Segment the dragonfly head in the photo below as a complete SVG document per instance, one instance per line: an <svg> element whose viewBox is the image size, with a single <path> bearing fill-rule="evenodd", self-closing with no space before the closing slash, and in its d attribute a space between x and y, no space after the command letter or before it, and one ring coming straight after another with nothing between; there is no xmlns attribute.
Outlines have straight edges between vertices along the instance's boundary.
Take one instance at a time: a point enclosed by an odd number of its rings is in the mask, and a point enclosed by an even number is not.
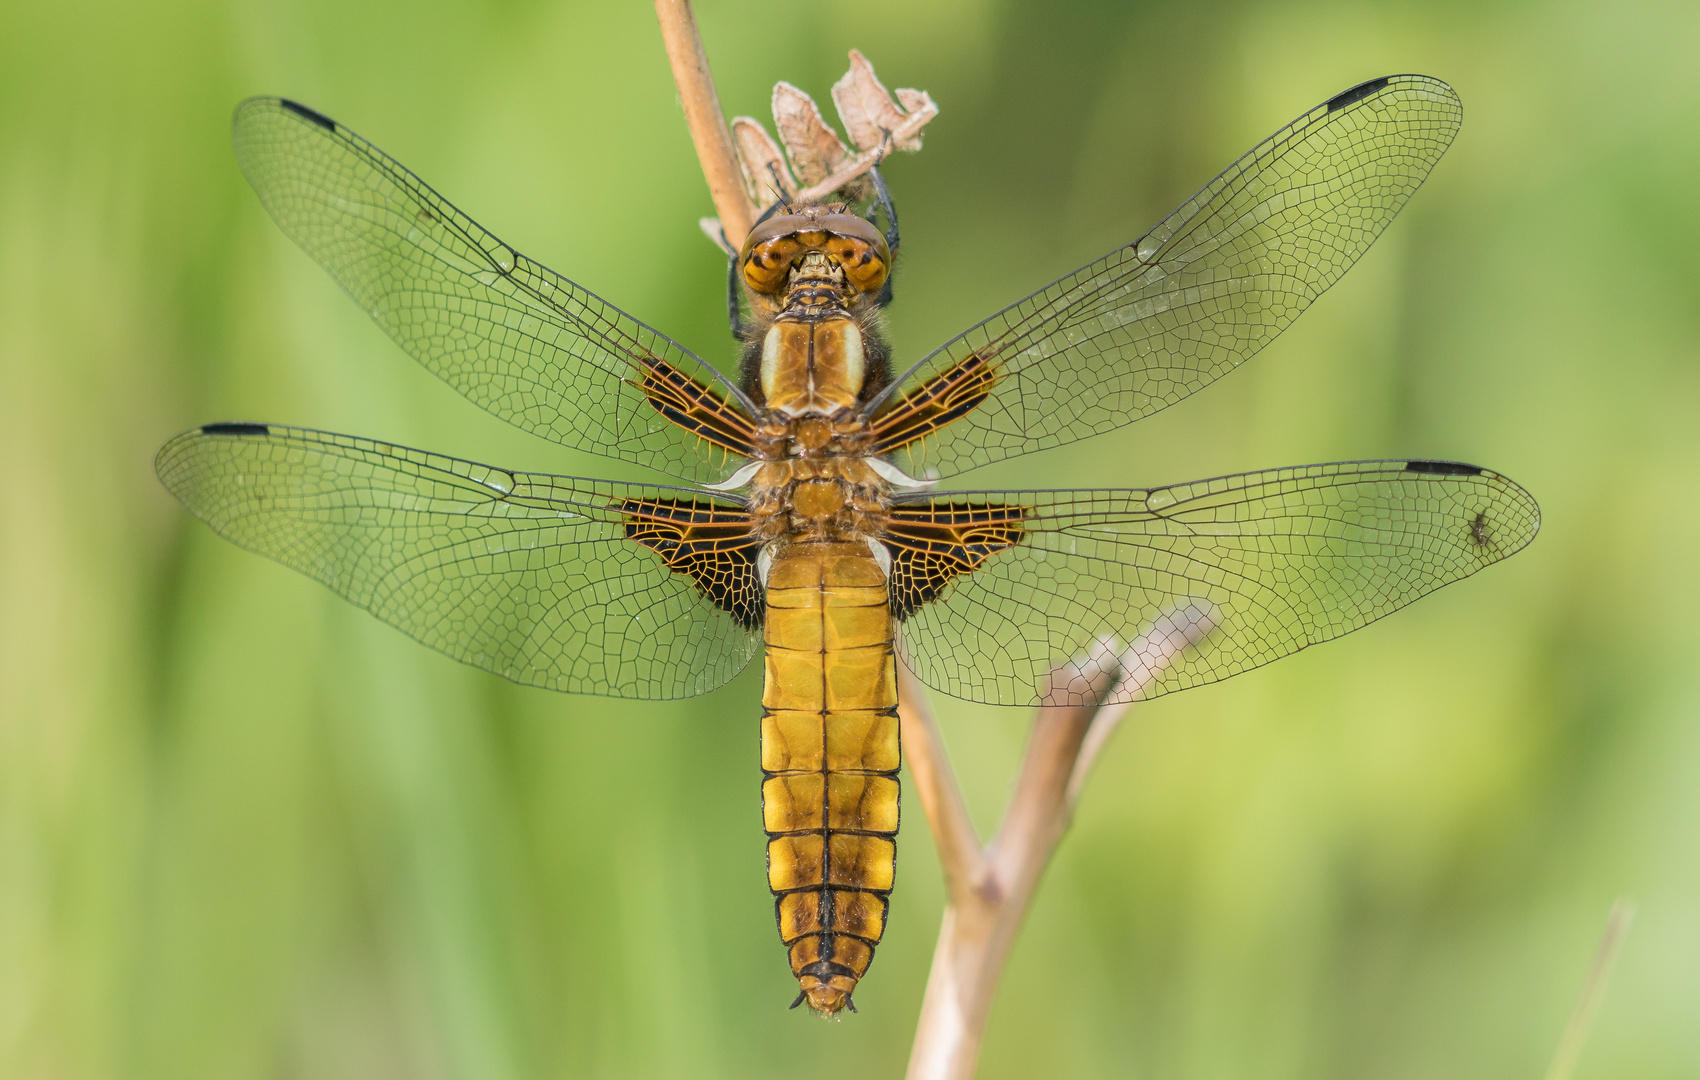
<svg viewBox="0 0 1700 1080"><path fill-rule="evenodd" d="M820 204L769 217L750 232L737 259L742 278L754 301L775 308L788 306L796 292L803 303L818 303L819 292L838 293L837 300L849 308L859 297L877 295L889 274L891 255L885 238L872 223L850 212L843 204Z"/></svg>

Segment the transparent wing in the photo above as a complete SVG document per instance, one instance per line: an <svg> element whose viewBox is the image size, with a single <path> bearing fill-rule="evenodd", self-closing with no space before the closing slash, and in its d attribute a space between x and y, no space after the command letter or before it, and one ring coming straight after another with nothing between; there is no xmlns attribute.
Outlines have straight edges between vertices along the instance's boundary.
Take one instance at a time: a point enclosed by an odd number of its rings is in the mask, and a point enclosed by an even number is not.
<svg viewBox="0 0 1700 1080"><path fill-rule="evenodd" d="M517 251L479 226L409 171L347 128L291 101L257 97L239 105L233 120L233 142L242 170L281 229L325 268L409 354L468 398L506 421L567 446L620 458L691 480L719 480L734 467L732 448L686 433L667 420L642 389L643 377L659 360L670 377L682 373L712 390L727 411L748 417L748 403L720 374L676 343Z"/></svg>
<svg viewBox="0 0 1700 1080"><path fill-rule="evenodd" d="M654 551L633 539L635 508L673 503L680 496L700 507L703 493L513 472L359 438L280 426L220 423L185 433L163 446L155 466L166 487L220 535L308 575L407 634L463 662L522 683L571 692L655 699L696 695L723 684L745 666L756 646L754 633ZM756 579L749 573L738 588L747 594Z"/></svg>
<svg viewBox="0 0 1700 1080"><path fill-rule="evenodd" d="M1531 541L1539 526L1539 507L1523 488L1495 472L1444 462L1377 461L1317 465L1244 474L1148 490L960 493L907 503L919 515L948 516L952 505L972 504L981 515L1008 521L994 507L1024 506L1020 541L987 555L978 570L960 575L899 625L899 653L925 683L953 696L994 704L1032 704L1041 679L1056 665L1090 656L1094 643L1107 638L1124 645L1161 620L1190 609L1205 615L1216 627L1200 646L1183 652L1139 696L1147 698L1219 680L1350 632L1440 587L1511 555Z"/></svg>
<svg viewBox="0 0 1700 1080"><path fill-rule="evenodd" d="M884 451L906 453L912 475L943 475L1098 434L1157 412L1210 383L1256 354L1347 270L1391 221L1449 146L1462 118L1459 98L1445 82L1403 74L1367 82L1311 110L1258 145L1140 239L1046 287L947 343L907 372L873 411L886 414Z"/></svg>

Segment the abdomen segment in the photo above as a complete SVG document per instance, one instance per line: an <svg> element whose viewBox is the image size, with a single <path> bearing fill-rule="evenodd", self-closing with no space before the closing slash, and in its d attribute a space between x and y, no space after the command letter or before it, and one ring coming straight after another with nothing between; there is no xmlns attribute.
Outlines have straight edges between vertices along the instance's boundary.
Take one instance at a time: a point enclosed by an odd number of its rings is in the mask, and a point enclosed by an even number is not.
<svg viewBox="0 0 1700 1080"><path fill-rule="evenodd" d="M885 576L864 544L794 543L773 560L767 581L766 668L762 721L763 817L768 837L768 872L781 934L804 999L818 1012L830 1015L850 1004L850 993L865 972L883 932L894 873L899 810L899 739L890 611Z"/></svg>

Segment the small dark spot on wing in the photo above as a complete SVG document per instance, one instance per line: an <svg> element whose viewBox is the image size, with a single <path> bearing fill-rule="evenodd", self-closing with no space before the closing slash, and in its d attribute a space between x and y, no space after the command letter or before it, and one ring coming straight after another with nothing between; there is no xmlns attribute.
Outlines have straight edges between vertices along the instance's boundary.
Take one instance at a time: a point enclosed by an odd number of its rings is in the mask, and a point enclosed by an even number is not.
<svg viewBox="0 0 1700 1080"><path fill-rule="evenodd" d="M308 107L289 99L279 99L279 103L284 109L297 115L332 132L336 131L336 123L328 117Z"/></svg>
<svg viewBox="0 0 1700 1080"><path fill-rule="evenodd" d="M1470 526L1470 534L1471 540L1477 547L1486 548L1491 544L1492 534L1489 528L1485 511L1478 511Z"/></svg>
<svg viewBox="0 0 1700 1080"><path fill-rule="evenodd" d="M1382 77L1359 84L1339 94L1327 101L1327 111L1332 112L1344 108L1368 97L1388 85L1391 77Z"/></svg>
<svg viewBox="0 0 1700 1080"><path fill-rule="evenodd" d="M1427 460L1414 460L1407 462L1405 471L1425 474L1442 475L1476 476L1482 474L1483 469L1476 466L1456 462Z"/></svg>
<svg viewBox="0 0 1700 1080"><path fill-rule="evenodd" d="M264 436L269 435L269 429L267 425L254 423L230 422L232 423L216 423L204 425L200 429L203 434L210 435L255 436Z"/></svg>

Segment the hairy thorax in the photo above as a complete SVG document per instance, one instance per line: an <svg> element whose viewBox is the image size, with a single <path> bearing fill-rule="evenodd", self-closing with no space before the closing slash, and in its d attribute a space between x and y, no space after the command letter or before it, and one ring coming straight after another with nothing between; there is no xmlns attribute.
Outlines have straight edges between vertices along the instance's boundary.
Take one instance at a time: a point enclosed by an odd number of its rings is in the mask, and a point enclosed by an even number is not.
<svg viewBox="0 0 1700 1080"><path fill-rule="evenodd" d="M749 484L749 509L756 519L760 535L769 540L787 538L798 541L863 541L882 532L891 502L891 486L865 454L871 436L852 404L829 411L816 403L791 417L776 409L769 413L763 426L765 448L772 455L761 462ZM779 332L785 325L776 323L772 332Z"/></svg>

